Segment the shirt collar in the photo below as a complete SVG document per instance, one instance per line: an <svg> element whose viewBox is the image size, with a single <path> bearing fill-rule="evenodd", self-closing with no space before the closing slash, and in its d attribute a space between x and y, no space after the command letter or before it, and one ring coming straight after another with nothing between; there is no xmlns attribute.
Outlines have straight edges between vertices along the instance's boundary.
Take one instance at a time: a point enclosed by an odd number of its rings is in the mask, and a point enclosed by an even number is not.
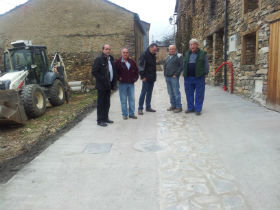
<svg viewBox="0 0 280 210"><path fill-rule="evenodd" d="M106 54L102 53L102 56L107 59L110 60L110 54L108 57Z"/></svg>
<svg viewBox="0 0 280 210"><path fill-rule="evenodd" d="M127 60L126 62L123 57L122 59L121 57L121 62L125 62L124 63L129 61Z"/></svg>
<svg viewBox="0 0 280 210"><path fill-rule="evenodd" d="M176 54L178 53L174 53L173 55L167 54L171 57L178 55Z"/></svg>
<svg viewBox="0 0 280 210"><path fill-rule="evenodd" d="M190 51L192 55L193 54L198 54L198 53L200 49L198 48L197 47L197 51L193 53L194 52Z"/></svg>

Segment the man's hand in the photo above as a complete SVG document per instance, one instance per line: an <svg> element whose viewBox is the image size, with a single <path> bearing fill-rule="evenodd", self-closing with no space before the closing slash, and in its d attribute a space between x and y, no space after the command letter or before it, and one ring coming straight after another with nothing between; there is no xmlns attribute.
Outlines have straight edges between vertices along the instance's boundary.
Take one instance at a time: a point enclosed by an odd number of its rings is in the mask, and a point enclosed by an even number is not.
<svg viewBox="0 0 280 210"><path fill-rule="evenodd" d="M173 75L173 78L177 78L177 76L175 75Z"/></svg>
<svg viewBox="0 0 280 210"><path fill-rule="evenodd" d="M141 79L143 80L141 81L146 82L147 79L145 77Z"/></svg>
<svg viewBox="0 0 280 210"><path fill-rule="evenodd" d="M122 77L119 77L120 82L122 79Z"/></svg>

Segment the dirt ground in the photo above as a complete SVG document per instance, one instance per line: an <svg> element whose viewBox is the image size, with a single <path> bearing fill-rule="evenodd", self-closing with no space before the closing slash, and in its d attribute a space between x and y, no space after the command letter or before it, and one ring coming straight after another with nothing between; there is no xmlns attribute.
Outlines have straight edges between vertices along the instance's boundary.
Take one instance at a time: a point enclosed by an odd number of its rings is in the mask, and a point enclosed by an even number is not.
<svg viewBox="0 0 280 210"><path fill-rule="evenodd" d="M20 165L19 162L25 162L32 158L55 140L61 134L72 127L90 112L94 109L96 100L96 91L92 91L88 93L74 94L71 95L70 102L61 106L55 107L48 105L46 113L42 116L38 118L29 120L22 126L0 126L0 180L2 177L1 170L17 170L12 168ZM26 156L29 156L28 160L26 160Z"/></svg>

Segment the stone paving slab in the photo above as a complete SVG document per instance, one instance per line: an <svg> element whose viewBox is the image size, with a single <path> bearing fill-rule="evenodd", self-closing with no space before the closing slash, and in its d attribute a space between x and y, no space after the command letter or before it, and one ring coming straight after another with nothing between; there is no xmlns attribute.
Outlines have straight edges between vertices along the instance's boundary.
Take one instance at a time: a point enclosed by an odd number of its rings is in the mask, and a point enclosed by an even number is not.
<svg viewBox="0 0 280 210"><path fill-rule="evenodd" d="M94 143L92 144L88 144L85 148L84 152L90 154L96 154L109 153L112 147L112 144L105 144L107 143L99 144Z"/></svg>

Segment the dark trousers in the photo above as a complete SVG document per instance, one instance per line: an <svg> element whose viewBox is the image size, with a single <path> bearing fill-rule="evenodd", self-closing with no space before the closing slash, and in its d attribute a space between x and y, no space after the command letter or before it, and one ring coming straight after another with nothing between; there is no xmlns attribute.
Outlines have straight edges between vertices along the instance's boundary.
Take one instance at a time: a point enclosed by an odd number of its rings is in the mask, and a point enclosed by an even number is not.
<svg viewBox="0 0 280 210"><path fill-rule="evenodd" d="M97 107L97 122L104 122L108 120L109 119L108 116L110 105L110 96L111 90L109 89L107 90L98 90Z"/></svg>
<svg viewBox="0 0 280 210"><path fill-rule="evenodd" d="M142 83L142 88L139 99L139 105L138 110L143 110L143 108L145 97L146 99L146 109L150 109L151 107L151 103L152 93L154 85L154 82L150 82L147 81L143 82Z"/></svg>

